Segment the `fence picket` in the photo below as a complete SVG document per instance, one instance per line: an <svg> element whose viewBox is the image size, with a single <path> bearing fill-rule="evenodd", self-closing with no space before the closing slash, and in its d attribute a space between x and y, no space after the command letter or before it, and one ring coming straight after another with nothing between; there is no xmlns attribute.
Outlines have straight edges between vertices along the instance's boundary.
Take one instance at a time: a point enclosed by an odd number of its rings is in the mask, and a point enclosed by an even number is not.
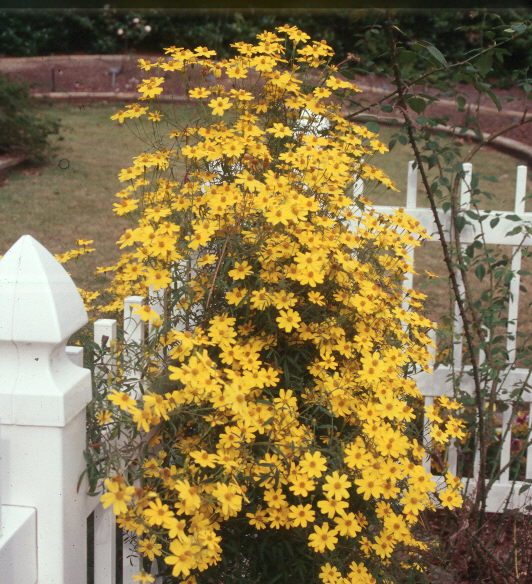
<svg viewBox="0 0 532 584"><path fill-rule="evenodd" d="M98 505L94 512L94 584L116 584L116 559L117 555L116 544L116 525L115 516L111 508L103 509L103 505Z"/></svg>

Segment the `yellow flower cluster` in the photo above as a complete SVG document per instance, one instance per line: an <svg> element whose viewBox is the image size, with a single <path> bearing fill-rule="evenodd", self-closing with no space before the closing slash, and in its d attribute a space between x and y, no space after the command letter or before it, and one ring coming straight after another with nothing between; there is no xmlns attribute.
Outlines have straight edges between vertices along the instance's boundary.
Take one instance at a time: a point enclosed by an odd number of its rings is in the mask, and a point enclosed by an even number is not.
<svg viewBox="0 0 532 584"><path fill-rule="evenodd" d="M119 176L128 185L118 193L117 215L135 214L136 222L117 243L127 249L115 266L101 269L114 273L108 310L117 310L125 295L157 290L160 311L148 303L135 309L142 319L157 325L143 354L141 394L116 386L108 395L100 423L121 420L121 431L142 442L143 457L105 482L104 506L112 506L120 525L139 536L139 552L149 560L162 558L175 578L188 579L221 562L223 525L246 525L240 529L287 531L289 544L307 546L321 558L308 573L326 584L372 584L384 575L395 553L403 559L423 546L412 533L420 512L435 503L436 484L420 463L426 453L415 437L416 402L421 396L407 371L428 369L429 321L403 304L419 307L419 295L403 288L404 275L411 270L407 251L426 235L420 225L401 210L390 216L378 214L368 200L352 194L355 179L376 180L394 189L389 177L367 162L374 153L387 150L374 133L345 119L334 91L358 89L326 66L333 52L324 41L315 42L295 27L285 26L258 35L256 44L235 43L236 57L216 62L206 47L190 50L168 47L168 58L142 64L143 68L191 74L189 95L208 117L206 123L183 127L167 114L150 119L160 136L155 152L141 154ZM163 92L164 76L145 79L139 87L144 103ZM460 503L457 484L450 474L440 503L451 508ZM444 441L463 432L455 418L449 418L434 439ZM150 106L134 104L114 116L118 121L150 114ZM198 84L196 71L202 71L206 83Z"/></svg>

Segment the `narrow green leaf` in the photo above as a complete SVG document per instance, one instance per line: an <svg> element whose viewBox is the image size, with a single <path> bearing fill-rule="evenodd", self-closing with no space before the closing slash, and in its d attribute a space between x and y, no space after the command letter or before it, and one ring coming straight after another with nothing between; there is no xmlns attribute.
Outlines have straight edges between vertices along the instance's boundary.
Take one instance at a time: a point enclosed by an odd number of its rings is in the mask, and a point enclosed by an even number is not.
<svg viewBox="0 0 532 584"><path fill-rule="evenodd" d="M426 49L429 53L438 63L446 68L449 66L444 56L439 49L438 49L432 44L426 41L417 41L416 45L417 44L421 46Z"/></svg>
<svg viewBox="0 0 532 584"><path fill-rule="evenodd" d="M496 107L498 111L502 111L502 106L497 96L493 91L487 89L486 93Z"/></svg>

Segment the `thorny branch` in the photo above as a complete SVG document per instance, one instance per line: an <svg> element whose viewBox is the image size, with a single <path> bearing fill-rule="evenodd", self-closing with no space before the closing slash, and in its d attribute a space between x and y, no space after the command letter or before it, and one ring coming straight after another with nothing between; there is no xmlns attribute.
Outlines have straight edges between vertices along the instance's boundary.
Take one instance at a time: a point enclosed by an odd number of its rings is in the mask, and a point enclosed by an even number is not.
<svg viewBox="0 0 532 584"><path fill-rule="evenodd" d="M398 64L397 55L397 45L394 33L394 28L389 15L387 29L397 96L397 105L404 119L409 139L429 202L438 233L446 266L453 291L463 325L463 333L471 359L471 370L473 378L476 407L478 411L479 465L478 475L477 488L475 507L479 508L479 522L482 522L485 511L486 501L485 484L483 478L486 473L486 466L485 455L487 450L482 389L478 365L474 358L474 342L471 324L466 311L466 307L461 294L448 243L447 243L442 223L438 214L436 202L417 143L414 132L414 124L408 112L405 96L405 87Z"/></svg>

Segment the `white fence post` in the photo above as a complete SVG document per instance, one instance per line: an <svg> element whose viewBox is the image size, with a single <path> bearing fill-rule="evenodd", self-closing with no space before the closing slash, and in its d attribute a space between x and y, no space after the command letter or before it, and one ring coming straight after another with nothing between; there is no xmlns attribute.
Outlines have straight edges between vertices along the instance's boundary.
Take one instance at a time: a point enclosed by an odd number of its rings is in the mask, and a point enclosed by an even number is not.
<svg viewBox="0 0 532 584"><path fill-rule="evenodd" d="M90 372L73 364L67 355L65 347L69 337L88 321L81 298L68 274L46 249L30 236L20 237L0 262L0 424L2 432L0 479L1 502L5 509L36 512L37 533L31 550L16 550L0 556L0 580L6 584L27 582L26 567L36 553L37 573L31 584L86 584L86 504L85 485L77 485L86 465L83 456L86 435L85 408L91 397Z"/></svg>

